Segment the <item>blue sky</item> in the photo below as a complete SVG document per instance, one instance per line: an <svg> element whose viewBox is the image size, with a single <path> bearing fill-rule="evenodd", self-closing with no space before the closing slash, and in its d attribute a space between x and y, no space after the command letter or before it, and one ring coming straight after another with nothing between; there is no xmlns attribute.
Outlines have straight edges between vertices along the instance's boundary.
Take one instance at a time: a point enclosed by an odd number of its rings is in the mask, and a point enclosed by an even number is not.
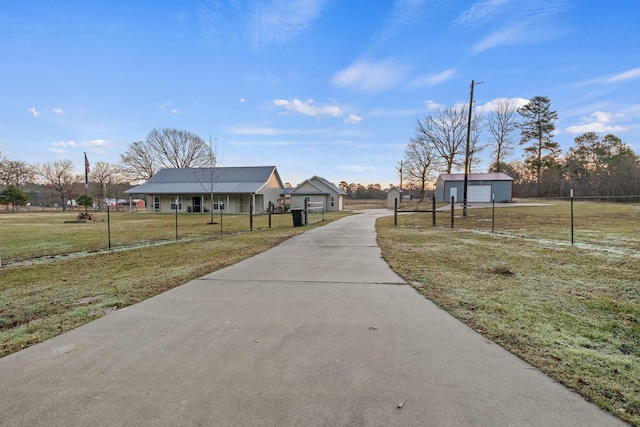
<svg viewBox="0 0 640 427"><path fill-rule="evenodd" d="M640 2L633 0L594 1L590 0L448 0L266 0L140 1L116 2L73 0L0 1L0 150L7 158L32 163L71 159L82 174L84 151L92 164L99 161L116 164L131 142L143 140L151 129L169 127L190 131L214 142L220 166L276 165L283 180L294 185L316 174L334 182L398 184L397 167L417 122L434 108L468 102L470 81L483 82L475 87L474 99L478 111L489 109L499 97L523 101L538 95L549 97L558 115L556 138L565 152L576 136L587 131L615 134L640 154ZM519 151L510 160L522 159Z"/></svg>

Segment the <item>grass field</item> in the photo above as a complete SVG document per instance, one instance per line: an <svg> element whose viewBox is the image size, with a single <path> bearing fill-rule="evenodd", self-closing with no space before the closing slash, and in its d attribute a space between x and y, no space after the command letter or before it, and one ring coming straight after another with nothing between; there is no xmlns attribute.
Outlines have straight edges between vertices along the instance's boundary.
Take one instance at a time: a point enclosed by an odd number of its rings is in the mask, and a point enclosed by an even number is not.
<svg viewBox="0 0 640 427"><path fill-rule="evenodd" d="M378 241L387 263L425 296L484 335L607 410L634 425L640 426L640 205L581 202L575 204L575 244L571 246L569 203L561 201L537 206L501 207L492 212L490 208L470 209L466 218L456 208L454 229L449 228L449 213L438 213L438 227L431 227L431 213L400 214L397 227L393 225L393 212L378 221ZM272 228L268 228L267 216L254 218L254 231L249 231L249 216L226 216L222 219L224 232L205 215L183 214L178 217L178 242L174 215L119 214L111 219L113 246L121 249L107 251L107 224L100 215L95 223L71 223L75 214L0 214L0 253L3 263L0 273L0 357L68 331L114 310L137 302L268 249L293 236L324 223L293 228L291 215L272 216ZM381 208L385 202L348 204L348 209ZM327 223L350 213L326 213Z"/></svg>
<svg viewBox="0 0 640 427"><path fill-rule="evenodd" d="M121 212L109 214L97 213L95 222L77 223L77 212L46 213L14 214L8 213L0 214L0 259L4 265L14 262L58 255L100 251L118 247L176 241L176 234L178 240L203 239L218 237L222 234L231 234L251 230L250 215L214 215L212 225L210 214L179 214L177 218L174 214L140 213L129 213ZM293 223L291 214L273 214L271 218L271 228L291 228ZM269 215L253 215L253 230L267 229L269 225Z"/></svg>
<svg viewBox="0 0 640 427"><path fill-rule="evenodd" d="M76 217L72 214L15 214L0 215L1 232L0 251L4 260L9 259L12 263L4 263L0 271L0 357L47 339L93 320L111 311L137 302L266 250L297 234L349 214L345 212L324 213L326 221L312 224L306 227L294 227L291 215L273 215L272 228L268 228L268 217L254 217L254 231L249 231L249 217L245 215L223 217L225 234L219 235L219 225L209 225L210 218L198 215L180 215L178 220L179 240L175 241L175 216L121 213L114 221L120 241L128 242L130 246L118 246L118 250L106 251L106 226L103 222L89 223L67 223Z"/></svg>
<svg viewBox="0 0 640 427"><path fill-rule="evenodd" d="M492 233L488 212L470 209L465 219L457 209L454 230L445 223L446 213L438 227L431 226L431 214L406 214L399 216L398 226L393 226L393 217L378 220L378 241L387 262L422 294L453 315L484 335L607 410L634 425L640 425L640 239L639 206L589 202L582 202L574 206L577 216L576 239L580 244L571 245L568 204L556 203L545 206L528 206L496 209L496 224L500 224L500 233Z"/></svg>

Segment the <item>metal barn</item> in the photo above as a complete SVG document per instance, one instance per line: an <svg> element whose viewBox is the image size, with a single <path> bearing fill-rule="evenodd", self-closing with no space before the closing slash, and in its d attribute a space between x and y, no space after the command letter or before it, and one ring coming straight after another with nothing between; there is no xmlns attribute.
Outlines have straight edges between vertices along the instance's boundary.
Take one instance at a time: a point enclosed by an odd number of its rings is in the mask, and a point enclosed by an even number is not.
<svg viewBox="0 0 640 427"><path fill-rule="evenodd" d="M512 202L513 188L513 178L501 172L497 173L472 173L467 175L467 203L490 203L493 199L496 202ZM440 202L449 202L453 196L455 202L462 202L464 193L464 173L458 173L456 174L441 174L436 181L436 200Z"/></svg>

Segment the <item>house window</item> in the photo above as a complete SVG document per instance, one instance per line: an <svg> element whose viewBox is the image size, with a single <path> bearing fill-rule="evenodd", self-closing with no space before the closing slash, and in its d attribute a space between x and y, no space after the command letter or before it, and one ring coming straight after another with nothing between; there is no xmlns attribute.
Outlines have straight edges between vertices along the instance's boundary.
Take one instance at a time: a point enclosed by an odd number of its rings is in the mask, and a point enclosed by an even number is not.
<svg viewBox="0 0 640 427"><path fill-rule="evenodd" d="M155 196L154 199L154 211L160 211L160 198L159 196Z"/></svg>
<svg viewBox="0 0 640 427"><path fill-rule="evenodd" d="M182 206L181 201L179 198L180 197L172 197L170 200L171 206L171 210L177 210L175 209L182 210Z"/></svg>
<svg viewBox="0 0 640 427"><path fill-rule="evenodd" d="M213 202L213 210L225 210L225 205L224 198L222 197L214 197Z"/></svg>
<svg viewBox="0 0 640 427"><path fill-rule="evenodd" d="M333 196L331 196L330 201L330 206L333 207L335 206L335 197Z"/></svg>

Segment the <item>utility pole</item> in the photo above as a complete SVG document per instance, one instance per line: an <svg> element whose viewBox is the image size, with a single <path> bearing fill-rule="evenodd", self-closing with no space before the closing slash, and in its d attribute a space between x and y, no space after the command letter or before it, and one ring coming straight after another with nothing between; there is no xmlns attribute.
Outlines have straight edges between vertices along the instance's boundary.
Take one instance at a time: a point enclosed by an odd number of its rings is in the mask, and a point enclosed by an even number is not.
<svg viewBox="0 0 640 427"><path fill-rule="evenodd" d="M468 198L467 200L468 186L468 177L470 166L469 162L470 150L470 136L472 119L472 115L473 99L475 82L472 79L470 90L470 98L468 118L468 122L466 144L465 164L464 173L463 200L463 216L466 217L467 215L467 206Z"/></svg>
<svg viewBox="0 0 640 427"><path fill-rule="evenodd" d="M403 182L403 161L400 161L400 166L399 170L400 178L400 188L399 188L402 192Z"/></svg>

